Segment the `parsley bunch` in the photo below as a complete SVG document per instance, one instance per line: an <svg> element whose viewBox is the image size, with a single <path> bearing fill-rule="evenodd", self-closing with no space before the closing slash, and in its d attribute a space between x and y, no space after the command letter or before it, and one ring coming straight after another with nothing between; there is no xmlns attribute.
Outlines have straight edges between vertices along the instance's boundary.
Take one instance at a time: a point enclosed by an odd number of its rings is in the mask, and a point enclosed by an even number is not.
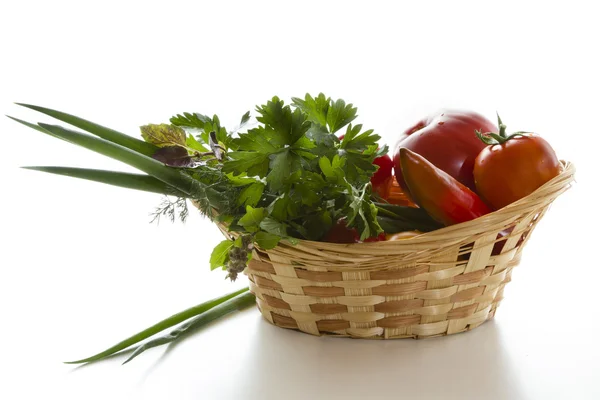
<svg viewBox="0 0 600 400"><path fill-rule="evenodd" d="M265 104L256 107L258 125L241 133L229 133L221 126L217 116L210 118L201 114L184 113L171 118L171 129L179 128L188 132L187 149L180 154L190 160L194 157L194 149L198 152L218 148L222 156L189 169L200 182L215 185L203 177L206 170L219 171L220 186L229 186L228 200L238 208L224 207L218 201L210 204L217 212L219 221L226 224L230 231L251 235L259 247L267 249L274 247L282 239L293 241L297 239L320 240L338 220L343 218L348 226L357 228L362 241L383 231L377 220L377 208L371 200L370 179L377 167L373 165L373 159L386 153L387 147L379 148L377 141L381 138L370 130L364 130L361 124L352 124L357 115L357 109L343 100L333 100L322 93L315 97L308 94L303 99L295 98L287 105L276 96ZM232 260L242 246L230 241L224 241L214 250L211 260L211 268L223 267L231 271L227 266L240 263ZM173 158L171 165L182 166L181 158ZM248 112L242 119L242 126L248 122ZM197 142L190 152L191 137ZM170 161L159 154L165 163ZM343 132L343 140L337 138Z"/></svg>

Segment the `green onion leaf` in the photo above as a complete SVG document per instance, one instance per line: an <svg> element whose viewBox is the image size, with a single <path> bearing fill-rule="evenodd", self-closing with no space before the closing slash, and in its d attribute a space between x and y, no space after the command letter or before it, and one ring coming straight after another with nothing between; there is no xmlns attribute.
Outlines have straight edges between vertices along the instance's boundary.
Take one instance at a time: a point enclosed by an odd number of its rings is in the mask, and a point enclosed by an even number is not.
<svg viewBox="0 0 600 400"><path fill-rule="evenodd" d="M197 316L173 330L167 334L149 341L137 347L131 355L123 364L127 363L139 355L146 350L165 344L173 342L185 336L217 319L218 319L234 311L244 309L253 305L255 301L255 296L249 292L245 292L220 304L209 310Z"/></svg>
<svg viewBox="0 0 600 400"><path fill-rule="evenodd" d="M18 105L34 110L52 117L61 121L72 125L111 142L118 144L129 149L145 155L150 156L156 152L157 147L152 144L114 130L72 115L55 110L33 105L21 103L15 103Z"/></svg>
<svg viewBox="0 0 600 400"><path fill-rule="evenodd" d="M155 193L180 197L189 197L188 195L161 181L149 175L110 171L93 169L49 166L36 166L32 167L22 167L25 169L78 178L98 182L120 187Z"/></svg>
<svg viewBox="0 0 600 400"><path fill-rule="evenodd" d="M239 295L248 291L248 287L239 290L203 303L176 314L134 335L99 353L90 357L74 361L64 362L67 364L78 364L91 362L100 360L127 348L164 330L180 323L205 312Z"/></svg>

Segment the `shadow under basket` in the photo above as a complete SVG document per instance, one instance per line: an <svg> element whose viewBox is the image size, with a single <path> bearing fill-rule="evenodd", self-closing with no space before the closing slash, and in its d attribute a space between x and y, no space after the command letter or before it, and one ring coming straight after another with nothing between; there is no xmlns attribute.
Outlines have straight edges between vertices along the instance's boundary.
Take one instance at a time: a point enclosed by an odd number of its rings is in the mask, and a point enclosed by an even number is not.
<svg viewBox="0 0 600 400"><path fill-rule="evenodd" d="M459 333L475 328L493 317L502 298L505 285L511 280L511 272L519 262L522 251L533 230L555 199L570 187L576 169L570 162L562 162L563 172L528 196L502 209L476 219L403 240L367 243L341 244L300 240L296 246L284 241L272 250L256 249L245 273L250 281L250 291L255 294L258 307L266 320L279 327L295 329L311 334L373 339L424 338Z"/></svg>

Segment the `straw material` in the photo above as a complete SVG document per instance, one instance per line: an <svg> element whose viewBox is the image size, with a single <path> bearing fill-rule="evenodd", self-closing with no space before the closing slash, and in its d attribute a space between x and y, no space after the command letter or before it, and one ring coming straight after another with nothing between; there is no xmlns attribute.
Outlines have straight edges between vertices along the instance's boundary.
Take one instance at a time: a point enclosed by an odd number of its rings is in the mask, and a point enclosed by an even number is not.
<svg viewBox="0 0 600 400"><path fill-rule="evenodd" d="M474 328L493 317L502 298L505 285L510 282L512 270L519 262L522 250L536 225L556 198L569 188L574 178L575 166L564 161L562 173L528 196L504 208L474 220L444 228L404 240L349 244L303 241L296 245L283 242L271 250L256 249L245 272L250 280L250 291L255 294L258 307L266 320L279 327L295 329L314 335L328 335L359 338L424 338L463 332ZM499 234L508 230L509 234L500 238Z"/></svg>

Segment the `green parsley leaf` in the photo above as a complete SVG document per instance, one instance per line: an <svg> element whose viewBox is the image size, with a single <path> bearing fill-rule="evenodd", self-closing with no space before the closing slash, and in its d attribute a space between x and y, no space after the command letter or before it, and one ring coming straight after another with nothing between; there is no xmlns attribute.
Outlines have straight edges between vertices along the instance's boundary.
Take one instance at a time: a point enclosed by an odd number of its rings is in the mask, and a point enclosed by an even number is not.
<svg viewBox="0 0 600 400"><path fill-rule="evenodd" d="M321 157L319 160L319 165L323 173L328 181L336 183L342 183L344 180L345 174L342 168L345 164L345 158L340 158L340 156L336 154L333 158L333 163L326 157Z"/></svg>
<svg viewBox="0 0 600 400"><path fill-rule="evenodd" d="M351 104L346 104L344 100L340 99L332 103L327 113L327 125L331 133L334 133L343 127L351 122L356 118L357 114L357 109Z"/></svg>
<svg viewBox="0 0 600 400"><path fill-rule="evenodd" d="M333 222L330 212L320 212L306 217L303 225L305 229L308 240L320 240L324 235L327 232L331 229Z"/></svg>
<svg viewBox="0 0 600 400"><path fill-rule="evenodd" d="M314 190L313 186L306 183L300 182L296 184L295 183L294 188L295 192L299 195L299 199L302 204L311 207L318 203L321 199L318 192Z"/></svg>
<svg viewBox="0 0 600 400"><path fill-rule="evenodd" d="M251 151L267 153L271 153L277 151L280 147L275 144L277 134L272 130L268 130L263 127L258 127L246 133L239 135L239 138L233 139L233 142L241 149L245 151Z"/></svg>
<svg viewBox="0 0 600 400"><path fill-rule="evenodd" d="M300 157L288 149L282 151L271 156L270 166L270 171L267 176L267 180L270 190L275 193L281 192L286 186L289 177L296 171L302 168Z"/></svg>
<svg viewBox="0 0 600 400"><path fill-rule="evenodd" d="M226 173L232 173L236 175L244 174L251 176L265 177L268 172L269 166L269 161L268 156L270 154L250 151L237 151L229 153L229 156L233 159L223 164L222 171Z"/></svg>
<svg viewBox="0 0 600 400"><path fill-rule="evenodd" d="M267 127L273 130L279 139L275 145L291 145L301 138L307 131L311 127L306 116L301 110L297 109L292 112L290 106L284 106L284 102L275 96L272 100L261 106L256 109L260 115L256 119Z"/></svg>
<svg viewBox="0 0 600 400"><path fill-rule="evenodd" d="M203 129L206 123L211 121L210 117L197 113L189 113L185 112L185 113L174 116L169 119L172 125L188 128Z"/></svg>
<svg viewBox="0 0 600 400"><path fill-rule="evenodd" d="M189 134L188 133L185 144L189 149L192 149L196 151L204 153L208 152L208 149L198 142L193 135Z"/></svg>
<svg viewBox="0 0 600 400"><path fill-rule="evenodd" d="M237 175L237 176L230 173L226 175L229 182L230 183L235 186L246 186L250 184L260 182L260 181L253 177L249 177L242 175Z"/></svg>
<svg viewBox="0 0 600 400"><path fill-rule="evenodd" d="M286 139L288 138L291 124L291 109L288 107L284 107L284 102L276 96L266 103L266 105L258 106L255 110L261 115L257 117L258 121L269 127L278 135ZM290 140L285 140L277 144L285 144L290 144Z"/></svg>
<svg viewBox="0 0 600 400"><path fill-rule="evenodd" d="M258 204L262 197L265 186L264 184L258 182L250 185L243 189L239 196L237 200L237 205L244 206L248 205L254 207Z"/></svg>
<svg viewBox="0 0 600 400"><path fill-rule="evenodd" d="M307 93L304 100L294 97L292 101L294 105L302 110L307 116L308 120L325 127L327 124L327 116L331 100L332 99L326 97L322 92L317 97L313 98L310 94Z"/></svg>
<svg viewBox="0 0 600 400"><path fill-rule="evenodd" d="M296 109L292 114L289 132L289 136L290 144L296 144L300 140L301 140L311 126L310 122L307 121L307 116L300 110Z"/></svg>
<svg viewBox="0 0 600 400"><path fill-rule="evenodd" d="M298 203L292 200L289 193L284 193L274 200L267 208L269 214L275 218L280 221L287 221L297 216L298 211L299 207Z"/></svg>
<svg viewBox="0 0 600 400"><path fill-rule="evenodd" d="M338 137L334 134L329 132L324 125L313 124L307 132L306 136L316 143L316 145L322 145L330 151L339 141Z"/></svg>
<svg viewBox="0 0 600 400"><path fill-rule="evenodd" d="M368 130L362 133L359 132L362 130L362 124L358 124L354 126L350 124L347 129L343 139L341 142L340 146L342 149L362 151L366 150L369 147L374 145L377 146L377 142L382 138L379 135L373 134L373 130Z"/></svg>

